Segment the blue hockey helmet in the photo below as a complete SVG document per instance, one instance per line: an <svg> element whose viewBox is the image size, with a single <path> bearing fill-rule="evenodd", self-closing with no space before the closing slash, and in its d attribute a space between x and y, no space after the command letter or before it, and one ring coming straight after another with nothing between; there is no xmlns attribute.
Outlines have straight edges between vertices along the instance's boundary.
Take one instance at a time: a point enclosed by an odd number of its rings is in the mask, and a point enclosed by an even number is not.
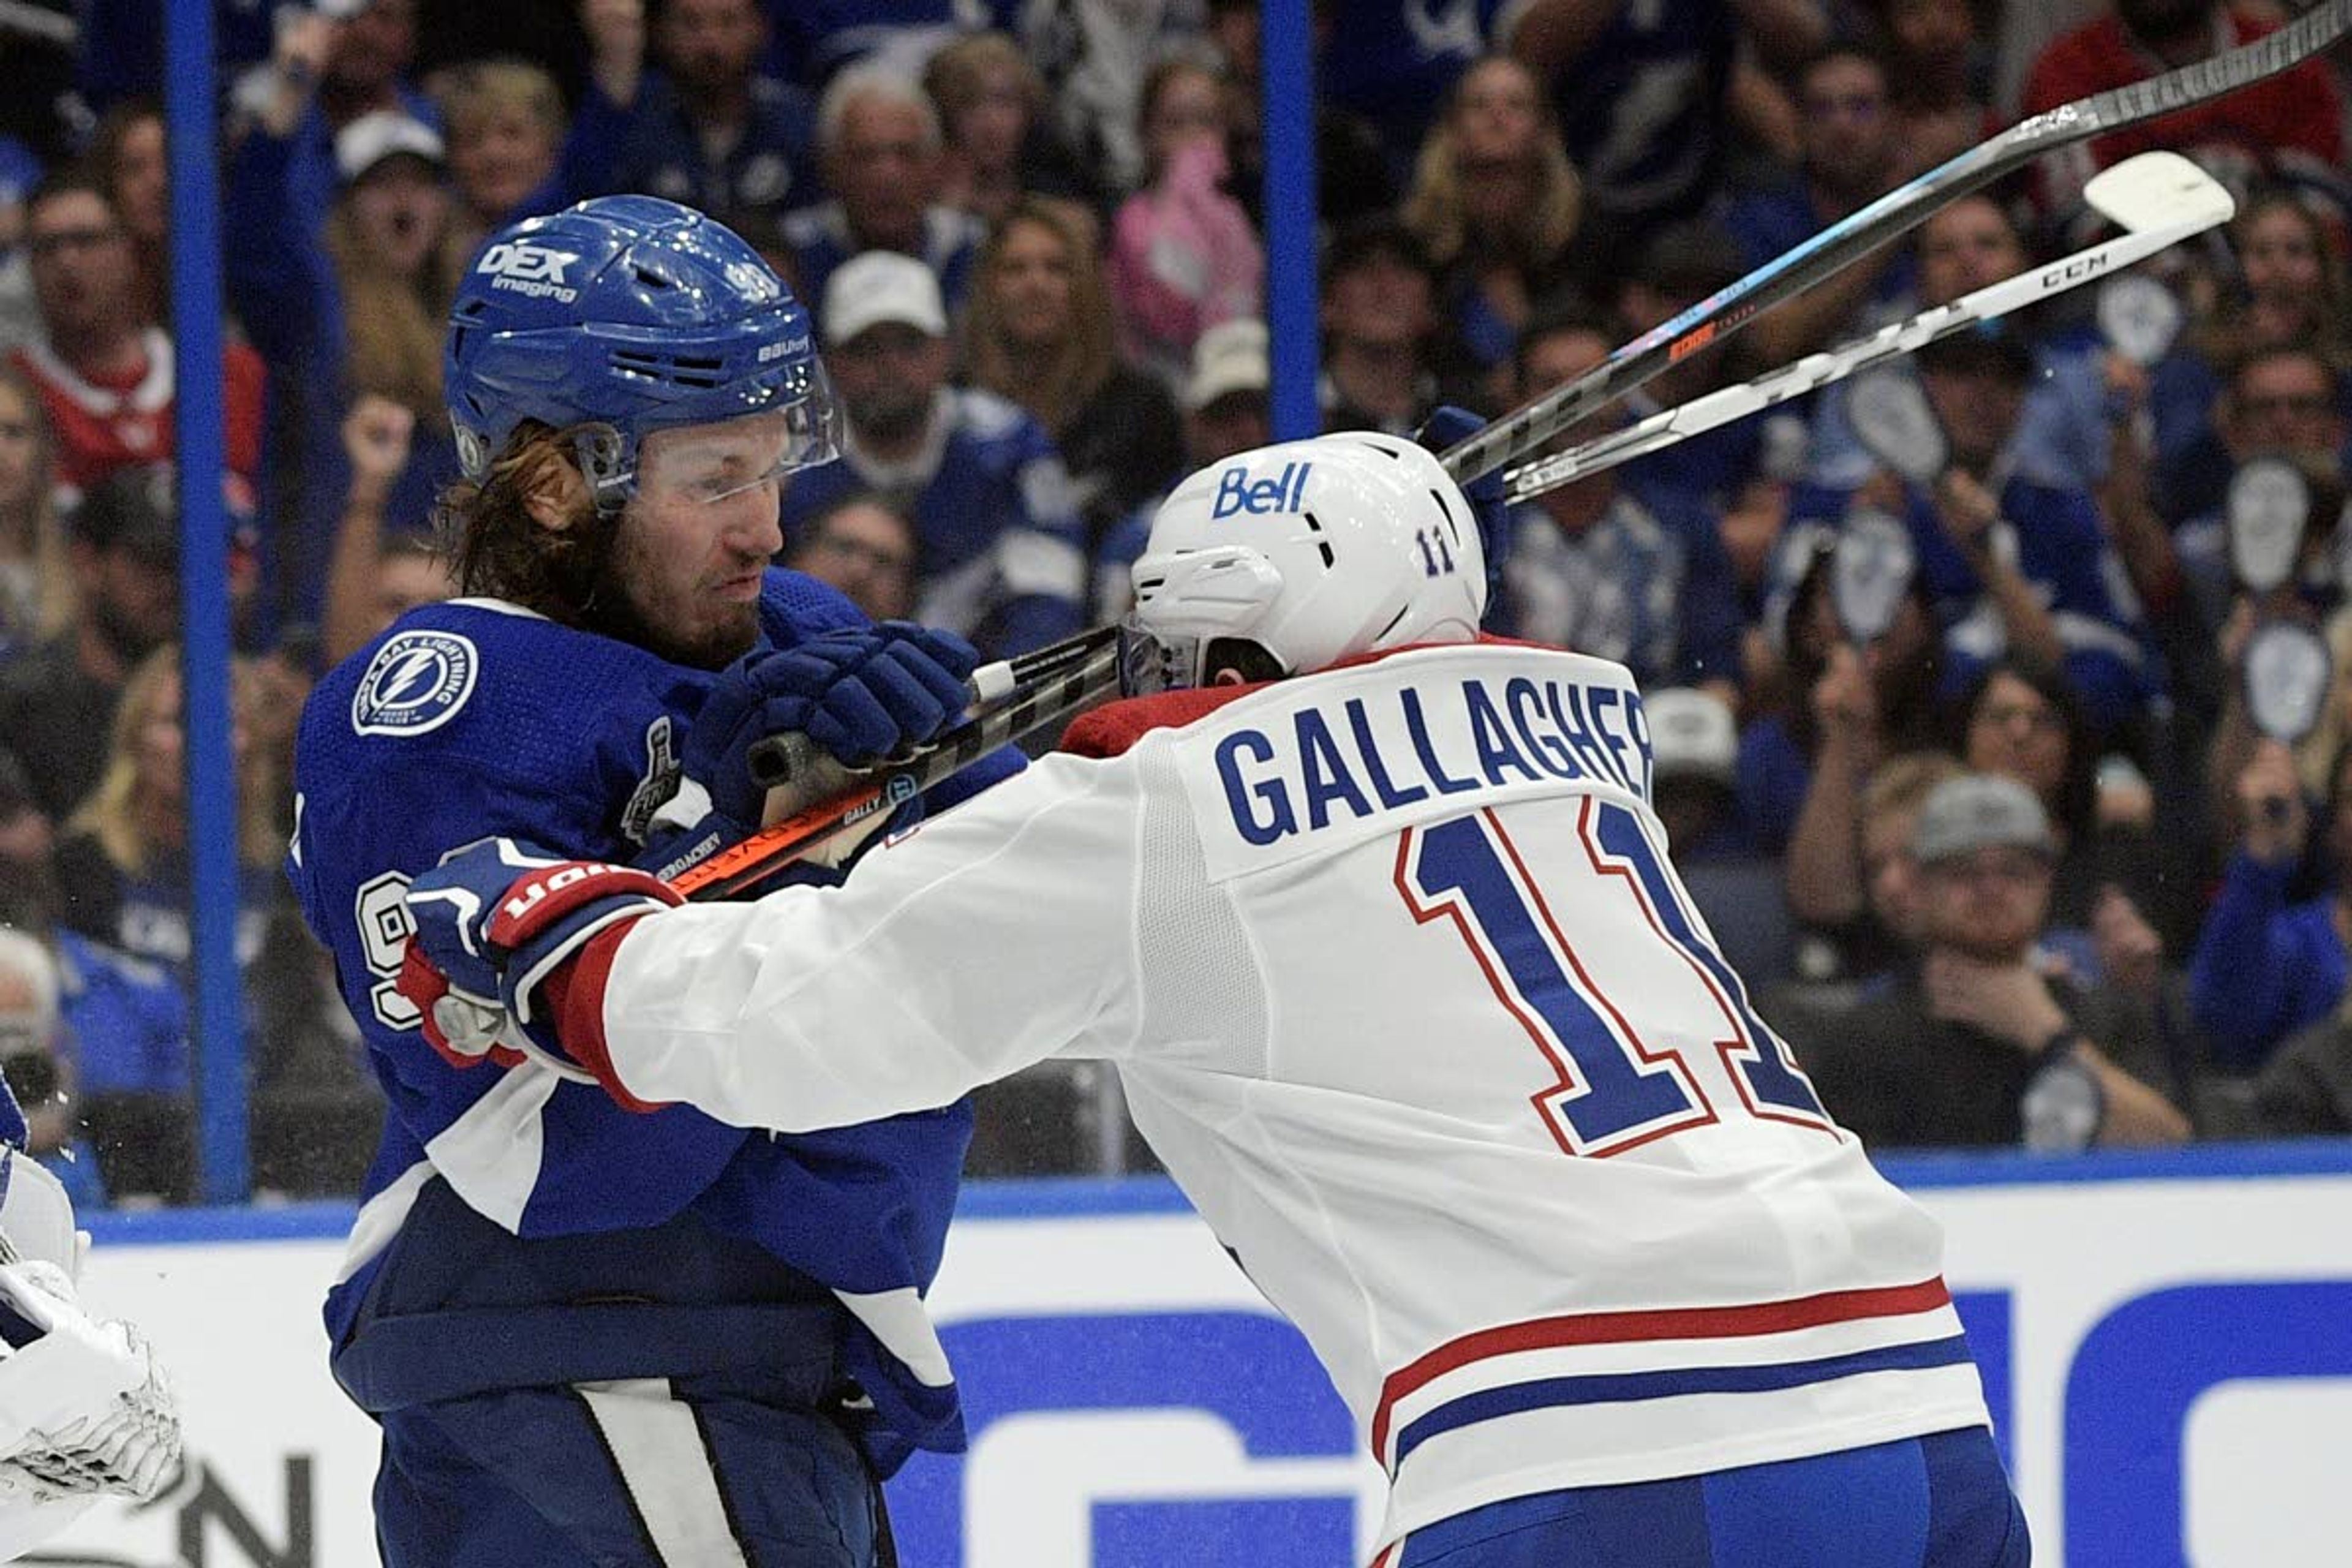
<svg viewBox="0 0 2352 1568"><path fill-rule="evenodd" d="M579 431L576 447L601 510L624 503L635 477L638 443L649 431L771 412L785 414L790 436L782 471L829 461L838 454L834 399L816 352L809 314L757 252L727 226L690 208L651 196L625 195L589 200L556 214L523 220L498 232L475 256L457 294L445 350L445 388L463 471L478 482L526 419Z"/></svg>

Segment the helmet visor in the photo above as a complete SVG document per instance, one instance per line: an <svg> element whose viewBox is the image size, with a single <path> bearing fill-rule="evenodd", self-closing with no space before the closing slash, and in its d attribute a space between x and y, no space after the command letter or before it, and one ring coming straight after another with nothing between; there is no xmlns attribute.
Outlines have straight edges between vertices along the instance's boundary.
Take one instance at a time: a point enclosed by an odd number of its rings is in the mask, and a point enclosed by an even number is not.
<svg viewBox="0 0 2352 1568"><path fill-rule="evenodd" d="M1155 695L1166 691L1188 689L1198 684L1202 638L1192 635L1158 633L1147 628L1134 613L1123 619L1118 633L1119 676L1121 695L1130 697Z"/></svg>
<svg viewBox="0 0 2352 1568"><path fill-rule="evenodd" d="M813 384L806 395L767 411L724 421L657 429L647 434L638 446L635 472L622 476L634 492L713 505L761 486L772 484L793 471L833 460L838 454L834 407L821 368L807 364Z"/></svg>

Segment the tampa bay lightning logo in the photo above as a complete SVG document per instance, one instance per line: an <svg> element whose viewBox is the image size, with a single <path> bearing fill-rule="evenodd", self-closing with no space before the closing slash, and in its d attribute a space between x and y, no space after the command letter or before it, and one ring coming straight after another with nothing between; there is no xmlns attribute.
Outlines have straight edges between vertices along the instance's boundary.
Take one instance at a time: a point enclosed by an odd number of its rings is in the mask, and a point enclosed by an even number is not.
<svg viewBox="0 0 2352 1568"><path fill-rule="evenodd" d="M412 735L432 731L448 721L461 709L474 688L478 663L476 647L467 637L440 631L413 630L395 635L380 648L361 680L352 700L352 721L357 733Z"/></svg>

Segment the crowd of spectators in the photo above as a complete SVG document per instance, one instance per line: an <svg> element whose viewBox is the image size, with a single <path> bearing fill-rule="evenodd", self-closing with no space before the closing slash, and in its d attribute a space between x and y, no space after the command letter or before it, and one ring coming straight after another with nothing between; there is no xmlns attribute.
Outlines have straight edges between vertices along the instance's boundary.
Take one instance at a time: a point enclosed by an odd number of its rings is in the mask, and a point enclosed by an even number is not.
<svg viewBox="0 0 2352 1568"><path fill-rule="evenodd" d="M2240 196L2232 224L2142 267L2129 295L2091 290L1922 353L1900 367L1944 438L1935 472L1897 471L1845 384L1518 505L1500 560L1491 630L1625 661L1647 690L1658 802L1696 904L1838 1114L1879 1145L2074 1146L2352 1130L2352 203L2342 61L2320 60L2158 125L2091 141L1967 200L1559 438L1569 444L1979 287L2098 237L2082 186L2097 167L2153 145L2189 153ZM786 487L783 560L837 584L877 616L918 616L1005 655L1119 616L1152 506L1182 472L1270 438L1258 5L1237 0L318 0L219 7L228 576L233 610L238 909L257 1187L296 1196L351 1190L381 1101L280 876L292 719L311 679L451 584L432 536L436 491L457 469L438 358L455 281L490 227L598 194L639 190L700 205L752 239L813 310L844 419L844 457ZM2210 56L2284 19L2273 0L1354 0L1314 5L1321 409L1328 426L1412 432L1442 403L1499 415L2021 114ZM47 1159L85 1202L185 1201L194 1182L168 182L156 0L58 0L79 40L1 16L0 308L0 1056ZM1118 1165L1133 1151L1103 1076L1050 1067L984 1093L975 1171L1049 1173ZM2281 733L2240 668L2259 632L2284 621L2332 655L2317 723ZM2249 571L2239 474L2285 465L2301 535L2284 573ZM2086 1065L2090 1112L2030 1093L2058 1050ZM1892 574L1874 612L1848 589Z"/></svg>

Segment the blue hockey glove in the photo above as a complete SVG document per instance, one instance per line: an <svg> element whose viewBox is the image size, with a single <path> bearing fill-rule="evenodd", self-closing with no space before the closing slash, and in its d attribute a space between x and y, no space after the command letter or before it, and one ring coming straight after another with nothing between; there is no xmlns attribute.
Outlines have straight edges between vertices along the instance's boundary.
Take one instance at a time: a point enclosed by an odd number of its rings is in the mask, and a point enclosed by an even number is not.
<svg viewBox="0 0 2352 1568"><path fill-rule="evenodd" d="M875 626L830 631L790 648L759 651L742 658L722 673L688 731L680 755L684 773L709 791L713 810L745 829L759 826L766 790L751 773L748 758L751 744L771 735L799 731L843 764L860 767L926 742L960 720L969 700L965 684L978 660L972 647L953 634L896 620Z"/></svg>
<svg viewBox="0 0 2352 1568"><path fill-rule="evenodd" d="M1502 564L1509 552L1514 528L1509 507L1504 498L1503 468L1499 468L1462 487L1474 510L1485 559L1488 604L1492 604L1500 591ZM1489 421L1459 405L1442 405L1433 410L1413 436L1416 443L1439 453L1486 427Z"/></svg>
<svg viewBox="0 0 2352 1568"><path fill-rule="evenodd" d="M493 837L451 851L437 867L414 879L404 899L415 928L395 985L420 1011L425 1040L457 1067L475 1067L487 1058L509 1066L528 1054L572 1078L591 1078L559 1041L551 1008L539 1005L538 988L594 936L617 922L682 903L682 896L646 871L591 861L567 860L514 840Z"/></svg>

